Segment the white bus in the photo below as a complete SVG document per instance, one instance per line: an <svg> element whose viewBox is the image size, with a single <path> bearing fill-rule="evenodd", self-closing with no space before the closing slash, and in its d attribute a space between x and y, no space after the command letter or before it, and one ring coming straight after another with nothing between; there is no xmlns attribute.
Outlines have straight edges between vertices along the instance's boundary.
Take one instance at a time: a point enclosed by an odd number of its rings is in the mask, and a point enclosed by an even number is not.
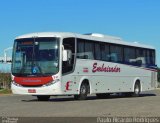
<svg viewBox="0 0 160 123"><path fill-rule="evenodd" d="M20 36L15 39L13 49L12 76L12 82L11 86L13 94L19 94L32 95L37 96L38 100L48 100L50 96L59 95L74 95L75 99L84 100L88 94L96 94L100 98L105 97L113 93L124 93L131 96L138 96L140 92L154 89L157 87L157 69L155 61L155 49L151 46L144 45L137 43L131 43L123 41L121 38L103 35L94 33L92 34L86 34L84 35L72 33L43 32L45 33L34 33Z"/></svg>

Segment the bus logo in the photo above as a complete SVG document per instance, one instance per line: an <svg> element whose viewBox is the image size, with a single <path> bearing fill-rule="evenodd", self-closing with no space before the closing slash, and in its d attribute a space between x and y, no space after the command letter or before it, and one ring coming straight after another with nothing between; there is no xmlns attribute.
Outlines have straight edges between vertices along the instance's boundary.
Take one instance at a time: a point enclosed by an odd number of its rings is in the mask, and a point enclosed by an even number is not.
<svg viewBox="0 0 160 123"><path fill-rule="evenodd" d="M121 72L121 67L120 69L117 65L113 67L107 66L104 65L104 63L100 66L99 67L97 63L95 63L94 62L92 71L93 73L98 72Z"/></svg>

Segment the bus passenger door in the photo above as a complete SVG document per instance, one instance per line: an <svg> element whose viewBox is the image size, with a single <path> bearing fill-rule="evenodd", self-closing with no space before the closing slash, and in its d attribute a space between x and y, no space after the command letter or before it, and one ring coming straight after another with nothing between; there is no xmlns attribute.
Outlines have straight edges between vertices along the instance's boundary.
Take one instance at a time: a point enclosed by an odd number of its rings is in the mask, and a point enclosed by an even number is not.
<svg viewBox="0 0 160 123"><path fill-rule="evenodd" d="M64 47L63 52L65 49L68 58L66 60L62 60L62 90L66 93L73 93L74 87L75 77L74 79L73 75L75 64L75 38L64 38L63 41L63 45Z"/></svg>

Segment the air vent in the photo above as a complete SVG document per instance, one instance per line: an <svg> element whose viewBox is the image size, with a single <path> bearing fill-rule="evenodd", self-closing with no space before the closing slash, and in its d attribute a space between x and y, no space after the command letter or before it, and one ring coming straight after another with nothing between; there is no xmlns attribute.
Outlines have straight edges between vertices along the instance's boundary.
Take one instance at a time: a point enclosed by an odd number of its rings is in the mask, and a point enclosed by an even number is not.
<svg viewBox="0 0 160 123"><path fill-rule="evenodd" d="M104 35L103 34L95 33L88 33L83 35L88 35L96 37L104 37Z"/></svg>
<svg viewBox="0 0 160 123"><path fill-rule="evenodd" d="M122 39L119 37L112 36L100 34L98 33L88 33L83 35L95 36L94 37L107 38L109 39L121 41Z"/></svg>

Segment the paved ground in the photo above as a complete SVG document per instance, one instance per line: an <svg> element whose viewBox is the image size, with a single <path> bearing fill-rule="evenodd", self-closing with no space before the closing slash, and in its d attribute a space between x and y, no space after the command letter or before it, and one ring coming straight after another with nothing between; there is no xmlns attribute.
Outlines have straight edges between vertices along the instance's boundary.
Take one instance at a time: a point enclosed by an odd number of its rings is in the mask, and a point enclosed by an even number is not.
<svg viewBox="0 0 160 123"><path fill-rule="evenodd" d="M37 101L36 97L29 96L11 95L0 95L0 116L19 117L87 117L108 116L136 116L149 117L160 116L160 90L157 90L153 91L147 92L141 95L141 97L134 97L130 98L121 96L113 96L107 99L98 99L93 95L94 96L89 96L87 100L83 101L77 101L73 100L73 97L51 97L50 101L45 102L41 102Z"/></svg>

